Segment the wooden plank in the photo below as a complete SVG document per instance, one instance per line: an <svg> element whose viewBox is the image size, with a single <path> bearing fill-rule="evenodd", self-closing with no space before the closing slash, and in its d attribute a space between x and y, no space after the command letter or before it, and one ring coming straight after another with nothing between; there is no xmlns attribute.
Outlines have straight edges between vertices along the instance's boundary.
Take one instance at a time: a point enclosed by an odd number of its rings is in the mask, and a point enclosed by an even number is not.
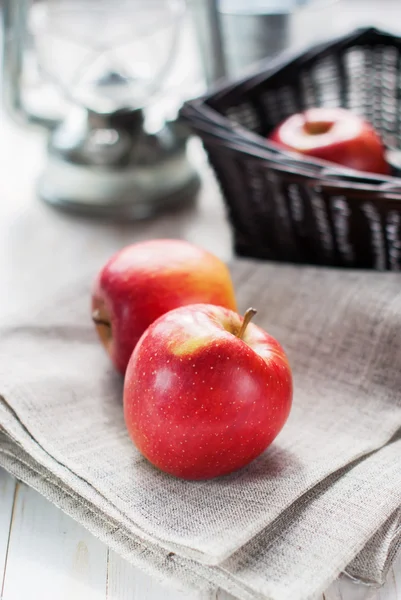
<svg viewBox="0 0 401 600"><path fill-rule="evenodd" d="M16 486L16 481L2 469L0 469L0 597L2 597L1 591L3 587L5 569L7 557L7 553L12 516L12 511L14 502L14 498Z"/></svg>
<svg viewBox="0 0 401 600"><path fill-rule="evenodd" d="M396 576L394 569L392 568L389 572L387 580L384 586L377 590L377 595L374 600L399 600L400 596L400 592L401 590L397 589Z"/></svg>
<svg viewBox="0 0 401 600"><path fill-rule="evenodd" d="M382 588L378 590L377 596L377 600L401 600L401 551L389 572L386 583Z"/></svg>
<svg viewBox="0 0 401 600"><path fill-rule="evenodd" d="M342 578L335 581L328 589L323 596L323 600L378 600L378 590L375 588L353 583L350 579Z"/></svg>
<svg viewBox="0 0 401 600"><path fill-rule="evenodd" d="M2 600L106 600L107 568L107 547L69 517L30 488L20 483L16 497L11 531L8 549L8 553Z"/></svg>
<svg viewBox="0 0 401 600"><path fill-rule="evenodd" d="M175 589L169 585L164 585L159 583L154 579L129 563L114 552L110 550L109 559L107 594L107 600L210 600L215 600L209 597L205 598L196 593L189 595Z"/></svg>

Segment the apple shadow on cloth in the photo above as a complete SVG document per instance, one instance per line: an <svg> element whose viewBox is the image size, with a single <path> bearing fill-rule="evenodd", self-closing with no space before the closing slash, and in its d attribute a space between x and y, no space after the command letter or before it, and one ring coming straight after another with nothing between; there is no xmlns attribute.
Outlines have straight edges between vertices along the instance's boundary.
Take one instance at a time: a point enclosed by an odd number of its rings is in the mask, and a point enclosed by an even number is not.
<svg viewBox="0 0 401 600"><path fill-rule="evenodd" d="M146 496L146 514L141 515L147 520L148 525L157 529L166 525L170 530L181 529L185 522L188 530L192 530L191 522L200 523L212 516L214 534L224 534L225 521L236 518L237 508L241 503L241 513L245 523L258 517L261 521L265 519L266 505L258 500L258 491L270 496L283 479L295 474L302 478L304 469L297 457L290 451L279 447L271 448L247 466L228 475L206 480L184 480L165 473L155 467L133 447L130 461L132 478L130 484ZM162 515L158 503L161 497L170 499L164 506ZM250 489L256 489L255 493L250 493ZM141 506L136 501L136 509ZM223 519L219 514L224 513Z"/></svg>
<svg viewBox="0 0 401 600"><path fill-rule="evenodd" d="M116 416L116 409L120 412L122 411L123 403L124 377L114 369L111 363L104 374L102 385L102 396L107 400L102 403L102 410L111 420L115 420ZM106 355L103 360L110 362Z"/></svg>
<svg viewBox="0 0 401 600"><path fill-rule="evenodd" d="M244 490L248 482L255 483L260 480L265 480L266 478L275 479L287 477L289 472L294 472L298 474L303 471L303 465L295 454L289 450L273 444L264 452L250 463L238 470L226 475L210 479L200 480L184 480L163 472L153 465L145 458L143 462L144 477L148 477L151 472L170 481L181 481L187 485L198 486L212 485L222 487L229 487L233 482L244 484ZM135 465L139 465L135 456Z"/></svg>
<svg viewBox="0 0 401 600"><path fill-rule="evenodd" d="M288 472L300 474L303 469L303 465L296 455L291 451L285 448L281 448L279 444L273 443L258 457L249 464L241 469L230 474L219 478L220 485L229 485L234 480L240 480L245 485L248 483L255 483L260 480L268 478L275 479L280 479L288 476Z"/></svg>

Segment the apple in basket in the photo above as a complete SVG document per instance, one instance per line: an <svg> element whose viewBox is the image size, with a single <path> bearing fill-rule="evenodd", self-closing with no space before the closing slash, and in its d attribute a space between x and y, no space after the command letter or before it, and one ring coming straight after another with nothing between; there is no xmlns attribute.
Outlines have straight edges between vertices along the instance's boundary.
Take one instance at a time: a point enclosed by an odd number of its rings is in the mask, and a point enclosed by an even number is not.
<svg viewBox="0 0 401 600"><path fill-rule="evenodd" d="M341 108L311 108L302 113L292 115L279 125L270 135L268 139L286 149L362 171L386 175L390 173L390 169L385 157L385 148L379 136L372 126L364 119L348 110Z"/></svg>
<svg viewBox="0 0 401 600"><path fill-rule="evenodd" d="M100 272L94 284L92 296L92 317L99 336L117 370L124 373L133 350L140 337L150 324L167 311L185 305L202 302L219 305L236 310L236 305L233 286L229 272L225 264L212 254L185 241L161 239L142 242L125 247L110 259Z"/></svg>
<svg viewBox="0 0 401 600"><path fill-rule="evenodd" d="M124 415L129 434L139 450L150 462L161 470L178 477L195 480L211 478L229 473L246 465L258 456L271 444L286 422L292 404L292 374L286 355L278 342L262 329L249 322L256 311L249 309L243 318L231 310L206 304L200 304L178 308L162 316L148 328L134 350L127 369L124 387Z"/></svg>

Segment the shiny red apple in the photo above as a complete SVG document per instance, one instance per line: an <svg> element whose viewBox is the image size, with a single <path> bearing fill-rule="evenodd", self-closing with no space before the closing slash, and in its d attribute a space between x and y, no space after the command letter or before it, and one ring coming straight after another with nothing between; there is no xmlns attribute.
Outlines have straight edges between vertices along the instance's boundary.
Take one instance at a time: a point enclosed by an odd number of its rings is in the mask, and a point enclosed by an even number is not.
<svg viewBox="0 0 401 600"><path fill-rule="evenodd" d="M348 110L341 108L311 108L302 113L292 115L277 127L268 138L272 141L286 149L362 171L386 175L390 173L390 169L385 157L385 149L380 137L371 125L364 119Z"/></svg>
<svg viewBox="0 0 401 600"><path fill-rule="evenodd" d="M124 389L124 415L130 436L142 454L159 469L175 476L194 480L211 478L229 473L246 465L263 452L272 442L285 424L290 411L292 399L292 376L287 358L280 344L263 330L248 321L256 311L249 309L243 318L233 311L211 305L199 304L176 309L159 318L144 334L133 352L126 373Z"/></svg>
<svg viewBox="0 0 401 600"><path fill-rule="evenodd" d="M117 370L124 373L133 350L140 337L150 324L163 314L177 307L200 302L220 305L236 310L236 305L233 286L229 272L225 264L214 255L185 241L160 239L142 242L126 247L114 255L103 268L95 281L92 297L92 317L101 340L109 354Z"/></svg>

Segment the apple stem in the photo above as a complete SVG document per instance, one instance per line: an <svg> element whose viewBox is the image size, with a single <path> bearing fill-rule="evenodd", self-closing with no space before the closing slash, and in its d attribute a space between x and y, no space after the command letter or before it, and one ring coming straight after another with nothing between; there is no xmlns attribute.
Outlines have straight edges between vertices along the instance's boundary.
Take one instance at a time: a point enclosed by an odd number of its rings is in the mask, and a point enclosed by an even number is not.
<svg viewBox="0 0 401 600"><path fill-rule="evenodd" d="M99 310L95 310L92 314L92 318L93 322L97 325L102 325L110 328L111 327L111 323L110 322L106 320L101 318L101 315Z"/></svg>
<svg viewBox="0 0 401 600"><path fill-rule="evenodd" d="M329 122L323 120L319 121L315 120L310 120L308 110L303 112L304 122L304 131L310 135L319 135L327 133L331 128L333 124Z"/></svg>
<svg viewBox="0 0 401 600"><path fill-rule="evenodd" d="M257 312L257 310L253 308L248 308L245 313L244 315L242 324L240 329L237 335L238 338L242 340L248 325Z"/></svg>

